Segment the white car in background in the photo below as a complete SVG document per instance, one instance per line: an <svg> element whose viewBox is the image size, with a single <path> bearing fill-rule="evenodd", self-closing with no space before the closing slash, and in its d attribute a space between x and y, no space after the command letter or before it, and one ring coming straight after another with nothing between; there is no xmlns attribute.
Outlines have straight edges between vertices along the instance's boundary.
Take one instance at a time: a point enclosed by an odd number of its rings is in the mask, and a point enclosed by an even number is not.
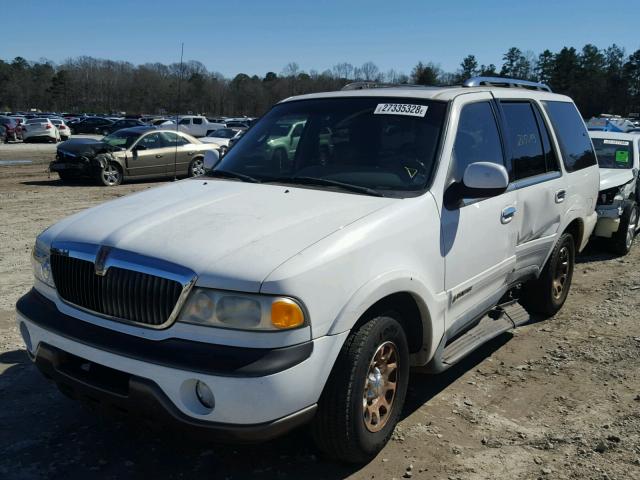
<svg viewBox="0 0 640 480"><path fill-rule="evenodd" d="M224 128L213 131L205 137L201 137L200 141L204 143L214 144L218 146L218 149L222 155L228 150L230 141L239 137L244 133L244 129L234 128Z"/></svg>
<svg viewBox="0 0 640 480"><path fill-rule="evenodd" d="M59 132L61 140L68 140L71 136L71 131L69 127L65 122L63 119L50 119L53 125L55 125Z"/></svg>
<svg viewBox="0 0 640 480"><path fill-rule="evenodd" d="M596 210L599 218L593 235L605 239L614 252L625 256L630 250L639 226L640 210L638 205L640 198L639 172L640 168L640 135L636 134L611 132L591 131L590 135L595 149L600 169L600 188Z"/></svg>
<svg viewBox="0 0 640 480"><path fill-rule="evenodd" d="M226 127L225 123L218 123L210 122L205 116L187 115L179 118L178 125L179 130L195 137L202 137L206 136L213 131Z"/></svg>
<svg viewBox="0 0 640 480"><path fill-rule="evenodd" d="M45 140L56 143L61 140L60 132L50 119L46 118L33 118L28 120L22 127L23 135L23 142L38 140Z"/></svg>

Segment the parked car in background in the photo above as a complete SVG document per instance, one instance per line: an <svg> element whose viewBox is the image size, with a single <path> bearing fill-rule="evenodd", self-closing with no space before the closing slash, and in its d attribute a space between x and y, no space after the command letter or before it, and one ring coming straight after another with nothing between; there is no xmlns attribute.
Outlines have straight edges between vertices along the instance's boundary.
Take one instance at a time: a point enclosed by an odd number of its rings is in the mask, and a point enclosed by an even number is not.
<svg viewBox="0 0 640 480"><path fill-rule="evenodd" d="M59 142L62 139L59 131L49 118L33 118L26 121L28 122L23 126L23 139L25 142L38 141L47 141L55 143Z"/></svg>
<svg viewBox="0 0 640 480"><path fill-rule="evenodd" d="M640 186L639 180L640 162L640 135L636 134L595 131L591 131L590 135L595 149L600 169L600 190L596 209L598 216L598 221L593 235L605 239L609 246L615 253L625 255L630 251L636 234L640 228L639 216Z"/></svg>
<svg viewBox="0 0 640 480"><path fill-rule="evenodd" d="M0 124L0 143L8 143L8 139L7 135L6 128L3 124Z"/></svg>
<svg viewBox="0 0 640 480"><path fill-rule="evenodd" d="M194 116L191 115L187 116L182 116L179 118L178 125L179 130L195 137L203 137L215 130L226 127L226 125L221 123L213 123L203 116Z"/></svg>
<svg viewBox="0 0 640 480"><path fill-rule="evenodd" d="M57 173L64 182L82 177L95 179L104 186L116 186L126 179L183 176L197 176L204 173L203 154L216 148L212 145L204 144L190 135L179 132L158 129L150 126L141 126L119 130L98 140L76 138L58 145L55 162L50 163L50 170Z"/></svg>
<svg viewBox="0 0 640 480"><path fill-rule="evenodd" d="M412 366L431 373L442 373L494 338L529 321L529 310L549 317L562 309L571 287L576 253L584 249L597 221L598 165L585 125L573 101L533 82L482 77L459 87L428 88L402 87L308 94L283 100L262 117L218 163L215 152L207 152L207 175L196 181L177 182L99 205L51 226L36 238L33 253L34 288L18 301L16 319L28 352L40 370L73 397L95 404L113 405L139 419L138 412L237 440L267 440L307 423L319 448L329 456L356 464L371 460L390 439L403 410ZM284 138L292 127L301 130L290 164L276 163L265 144L273 138ZM126 138L116 138L122 148L104 164L137 165ZM160 138L169 132L151 131L143 135Z"/></svg>
<svg viewBox="0 0 640 480"><path fill-rule="evenodd" d="M241 136L244 129L232 128L222 128L209 133L206 137L202 137L200 140L204 143L208 143L217 145L221 156L225 154L229 148L229 144L230 140L235 138Z"/></svg>
<svg viewBox="0 0 640 480"><path fill-rule="evenodd" d="M162 126L171 125L175 125L174 121L168 118L158 118L149 122L149 125L155 126L159 126L164 125Z"/></svg>
<svg viewBox="0 0 640 480"><path fill-rule="evenodd" d="M113 125L114 121L99 117L84 117L75 122L69 124L72 134L100 134L107 128Z"/></svg>
<svg viewBox="0 0 640 480"><path fill-rule="evenodd" d="M5 127L6 133L7 141L17 141L23 139L22 127L18 121L14 118L6 116L0 116L0 123Z"/></svg>
<svg viewBox="0 0 640 480"><path fill-rule="evenodd" d="M128 128L144 126L149 126L141 120L128 118L122 119L116 121L110 125L106 126L101 129L100 133L104 135L108 135L116 131L124 128Z"/></svg>
<svg viewBox="0 0 640 480"><path fill-rule="evenodd" d="M59 131L61 140L68 140L71 136L71 131L69 127L62 118L52 118L51 121L56 127Z"/></svg>

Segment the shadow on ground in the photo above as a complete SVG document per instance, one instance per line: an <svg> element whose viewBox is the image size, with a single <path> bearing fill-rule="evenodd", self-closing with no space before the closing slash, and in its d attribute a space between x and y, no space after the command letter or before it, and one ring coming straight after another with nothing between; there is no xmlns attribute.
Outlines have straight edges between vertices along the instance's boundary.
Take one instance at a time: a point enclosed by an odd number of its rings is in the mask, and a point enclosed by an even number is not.
<svg viewBox="0 0 640 480"><path fill-rule="evenodd" d="M300 429L282 438L258 445L218 445L161 430L140 427L133 422L124 422L89 411L60 394L57 389L40 375L22 349L0 354L0 425L0 477L6 480L41 478L85 479L89 476L104 478L148 478L161 473L163 478L193 478L197 475L206 475L210 478L283 478L328 479L345 477L358 471L358 467L334 463L324 459L314 447L307 429ZM460 364L438 376L412 374L403 418L407 417L510 340L511 334L504 334L477 351Z"/></svg>

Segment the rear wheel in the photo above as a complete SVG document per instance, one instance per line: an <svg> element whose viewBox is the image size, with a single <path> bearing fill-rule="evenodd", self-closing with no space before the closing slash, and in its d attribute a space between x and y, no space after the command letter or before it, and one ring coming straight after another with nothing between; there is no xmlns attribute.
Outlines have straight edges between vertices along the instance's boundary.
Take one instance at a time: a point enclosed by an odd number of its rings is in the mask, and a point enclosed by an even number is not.
<svg viewBox="0 0 640 480"><path fill-rule="evenodd" d="M119 167L116 163L112 162L107 162L105 166L100 170L99 179L102 185L107 186L116 186L121 184L122 180L122 173Z"/></svg>
<svg viewBox="0 0 640 480"><path fill-rule="evenodd" d="M620 224L617 232L612 236L610 246L612 251L620 255L625 255L630 252L638 226L639 212L638 206L635 202L629 204L626 206L620 219Z"/></svg>
<svg viewBox="0 0 640 480"><path fill-rule="evenodd" d="M398 421L404 402L408 383L409 365L408 345L405 333L399 322L391 316L378 316L370 320L351 333L342 348L319 402L317 413L312 424L312 433L319 448L330 457L352 463L362 463L370 460L386 445Z"/></svg>
<svg viewBox="0 0 640 480"><path fill-rule="evenodd" d="M205 174L204 160L203 158L197 157L192 160L189 166L188 173L189 177L195 177L203 175Z"/></svg>
<svg viewBox="0 0 640 480"><path fill-rule="evenodd" d="M575 261L575 246L573 236L569 233L564 233L557 242L539 278L528 282L524 286L521 301L529 311L551 316L558 312L562 307L568 295L571 285Z"/></svg>

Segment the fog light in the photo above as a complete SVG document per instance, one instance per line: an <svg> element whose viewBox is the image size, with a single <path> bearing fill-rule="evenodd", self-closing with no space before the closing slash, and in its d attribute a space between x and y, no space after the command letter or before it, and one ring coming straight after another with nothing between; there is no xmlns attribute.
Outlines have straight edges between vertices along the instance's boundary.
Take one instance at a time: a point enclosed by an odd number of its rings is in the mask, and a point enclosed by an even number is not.
<svg viewBox="0 0 640 480"><path fill-rule="evenodd" d="M195 387L196 395L201 404L208 409L213 409L215 405L215 402L213 394L209 387L204 383L198 380Z"/></svg>

